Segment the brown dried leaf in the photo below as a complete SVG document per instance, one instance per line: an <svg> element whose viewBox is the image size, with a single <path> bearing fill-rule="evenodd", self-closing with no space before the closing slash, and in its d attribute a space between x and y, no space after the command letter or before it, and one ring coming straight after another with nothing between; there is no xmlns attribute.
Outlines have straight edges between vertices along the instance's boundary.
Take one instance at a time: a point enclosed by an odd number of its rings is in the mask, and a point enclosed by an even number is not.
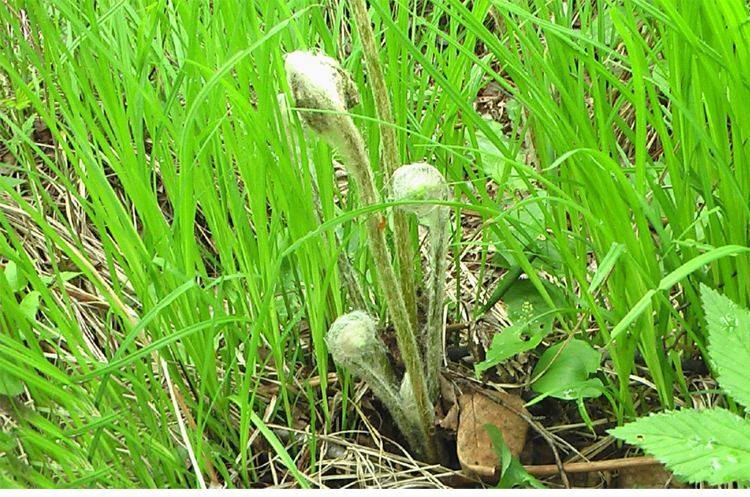
<svg viewBox="0 0 750 497"><path fill-rule="evenodd" d="M499 462L490 438L485 428L485 424L492 424L501 430L504 440L514 457L518 457L525 445L528 426L525 420L511 410L486 396L479 393L468 393L459 397L460 412L457 439L457 447L458 457L464 471L488 479L497 479L496 474ZM511 394L493 392L503 403L516 410L526 413L523 400L519 397Z"/></svg>
<svg viewBox="0 0 750 497"><path fill-rule="evenodd" d="M458 404L454 404L443 418L439 420L438 425L442 428L448 431L456 432L459 426L459 414L460 410Z"/></svg>
<svg viewBox="0 0 750 497"><path fill-rule="evenodd" d="M442 401L447 405L452 407L453 405L457 403L456 392L456 388L454 384L447 379L443 375L439 375L439 379L440 393Z"/></svg>
<svg viewBox="0 0 750 497"><path fill-rule="evenodd" d="M449 432L455 433L458 428L458 415L460 411L456 394L456 386L442 375L439 375L440 397L440 401L437 406L437 415L436 419L438 426Z"/></svg>

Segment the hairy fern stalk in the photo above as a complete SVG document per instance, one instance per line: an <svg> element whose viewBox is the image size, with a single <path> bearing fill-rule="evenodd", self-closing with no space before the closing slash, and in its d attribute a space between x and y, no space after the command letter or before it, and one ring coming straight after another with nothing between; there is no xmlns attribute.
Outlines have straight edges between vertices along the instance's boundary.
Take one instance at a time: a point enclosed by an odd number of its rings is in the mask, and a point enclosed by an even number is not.
<svg viewBox="0 0 750 497"><path fill-rule="evenodd" d="M438 377L442 359L444 355L443 314L449 242L449 208L442 205L413 204L400 206L404 211L415 214L420 223L429 228L429 259L431 270L428 288L428 302L427 321L423 335L424 340L427 383L432 400L438 396ZM401 201L411 200L422 201L446 201L449 196L449 190L443 175L432 165L425 163L415 163L402 166L394 174L392 180L393 199Z"/></svg>
<svg viewBox="0 0 750 497"><path fill-rule="evenodd" d="M375 322L372 317L361 311L355 311L338 317L331 326L326 336L326 342L333 357L337 364L348 369L351 373L360 378L369 386L375 396L379 398L390 412L396 424L405 437L409 446L421 452L426 450L419 427L419 420L416 414L416 402L413 396L407 372L405 378L408 402L404 402L404 383L399 387L384 345L377 332Z"/></svg>
<svg viewBox="0 0 750 497"><path fill-rule="evenodd" d="M335 60L324 55L305 52L292 52L285 57L285 66L289 88L298 108L304 109L301 115L306 125L341 154L347 167L359 190L361 200L366 206L380 203L381 197L376 189L367 151L360 133L347 111L358 99L358 93L351 78ZM431 434L434 429L434 411L426 384L423 364L407 308L401 291L402 287L391 264L392 258L381 226L383 217L379 214L369 214L366 222L367 240L378 274L390 316L393 322L400 351L411 382L416 402L419 424L419 449L430 459L436 459L435 441Z"/></svg>

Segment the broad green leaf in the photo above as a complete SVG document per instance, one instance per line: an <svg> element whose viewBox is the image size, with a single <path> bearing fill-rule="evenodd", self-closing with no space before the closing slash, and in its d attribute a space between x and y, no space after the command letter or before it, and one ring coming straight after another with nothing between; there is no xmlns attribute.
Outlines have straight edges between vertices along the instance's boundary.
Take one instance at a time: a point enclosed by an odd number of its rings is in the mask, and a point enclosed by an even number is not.
<svg viewBox="0 0 750 497"><path fill-rule="evenodd" d="M503 222L507 224L509 230L520 243L526 247L528 252L536 256L535 260L544 267L561 265L562 257L554 242L547 235L547 222L544 215L549 209L549 202L545 191L539 191L521 201L506 207ZM494 259L500 264L506 264L512 266L518 263L518 255L511 247L503 237L498 237L493 241L497 253Z"/></svg>
<svg viewBox="0 0 750 497"><path fill-rule="evenodd" d="M502 177L506 174L506 168L512 167L505 158L501 151L497 148L493 142L483 131L479 130L476 134L477 143L484 171L490 177L497 182L501 181ZM502 141L504 145L510 149L512 145L506 136L503 131L503 125L491 119L485 119L485 121L498 139ZM514 172L510 172L505 185L509 190L526 190L526 186L522 179ZM516 160L520 162L523 160L522 153L517 154Z"/></svg>
<svg viewBox="0 0 750 497"><path fill-rule="evenodd" d="M546 488L542 483L528 473L520 462L512 456L510 450L504 440L501 430L492 424L486 424L485 428L493 444L494 449L500 462L500 478L498 484L498 488L505 489L523 485L527 485L534 488Z"/></svg>
<svg viewBox="0 0 750 497"><path fill-rule="evenodd" d="M517 354L536 348L551 330L554 319L553 309L549 307L530 280L517 280L506 293L503 299L507 309L508 315L513 325L495 334L485 360L474 366L477 375L490 368Z"/></svg>
<svg viewBox="0 0 750 497"><path fill-rule="evenodd" d="M522 203L511 204L507 207L504 222L508 223L513 233L518 235L518 240L527 241L536 239L541 235L545 233L546 229L542 208L547 202L544 192L540 192L534 197L535 201L529 201ZM498 240L497 245L500 247L506 247L502 240ZM511 262L515 261L514 257Z"/></svg>
<svg viewBox="0 0 750 497"><path fill-rule="evenodd" d="M22 300L19 306L21 311L25 317L31 321L34 321L40 305L40 300L41 294L37 291L32 291L27 294Z"/></svg>
<svg viewBox="0 0 750 497"><path fill-rule="evenodd" d="M18 270L17 264L13 261L9 261L5 267L4 274L10 288L14 292L18 292L26 286L26 281L22 274Z"/></svg>
<svg viewBox="0 0 750 497"><path fill-rule="evenodd" d="M554 316L546 314L552 310L547 304L542 296L530 280L526 279L516 281L508 290L504 296L503 301L507 309L508 316L514 324L520 324L525 322L529 322L536 316L544 315L542 320L552 320ZM545 287L553 298L557 296L554 292L553 288L545 284Z"/></svg>
<svg viewBox="0 0 750 497"><path fill-rule="evenodd" d="M722 408L717 408L703 411L687 410L655 414L611 430L610 434L631 444L639 446L662 462L677 475L692 483L705 481L713 485L739 481L750 481L750 422Z"/></svg>
<svg viewBox="0 0 750 497"><path fill-rule="evenodd" d="M19 395L24 392L24 386L22 382L14 376L4 371L0 371L0 395L12 397Z"/></svg>
<svg viewBox="0 0 750 497"><path fill-rule="evenodd" d="M598 370L602 356L587 341L575 339L565 342L558 343L546 350L537 363L532 373L532 377L537 378L532 384L532 389L537 393L567 400L583 397L598 397L601 393L602 384L597 378L589 379L590 375Z"/></svg>
<svg viewBox="0 0 750 497"><path fill-rule="evenodd" d="M551 330L551 320L547 320L546 322L536 321L508 327L494 335L491 345L487 351L485 360L475 365L475 371L477 375L513 356L536 348Z"/></svg>
<svg viewBox="0 0 750 497"><path fill-rule="evenodd" d="M714 364L720 386L728 394L750 410L750 311L741 308L728 298L701 284L701 295L707 323L709 343L708 348L710 359Z"/></svg>

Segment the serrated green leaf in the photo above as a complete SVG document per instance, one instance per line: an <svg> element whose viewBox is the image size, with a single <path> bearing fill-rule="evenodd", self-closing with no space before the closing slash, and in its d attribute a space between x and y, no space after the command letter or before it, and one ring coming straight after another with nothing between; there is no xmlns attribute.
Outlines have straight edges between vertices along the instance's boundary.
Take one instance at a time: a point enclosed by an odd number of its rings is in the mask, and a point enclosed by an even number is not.
<svg viewBox="0 0 750 497"><path fill-rule="evenodd" d="M629 443L640 447L663 463L678 476L692 483L704 481L714 485L740 481L748 481L750 477L750 422L724 409L716 408L702 411L692 410L654 414L609 431L612 435Z"/></svg>
<svg viewBox="0 0 750 497"><path fill-rule="evenodd" d="M540 394L568 400L583 397L597 397L601 395L602 382L595 378L589 380L589 376L598 370L602 356L587 341L573 339L567 342L558 343L546 350L537 363L532 373L532 377L537 378L532 384L532 389Z"/></svg>
<svg viewBox="0 0 750 497"><path fill-rule="evenodd" d="M750 368L750 311L741 308L728 298L701 284L701 295L707 323L709 340L708 349L710 359L714 364L720 386L729 395L750 410L750 381L748 381L748 368Z"/></svg>

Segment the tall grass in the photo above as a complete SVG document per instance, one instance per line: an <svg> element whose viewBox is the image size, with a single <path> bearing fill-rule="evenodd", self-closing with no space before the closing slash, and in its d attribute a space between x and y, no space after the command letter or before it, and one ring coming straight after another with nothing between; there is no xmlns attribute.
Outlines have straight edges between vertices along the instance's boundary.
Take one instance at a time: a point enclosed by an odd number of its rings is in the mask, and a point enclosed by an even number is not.
<svg viewBox="0 0 750 497"><path fill-rule="evenodd" d="M281 1L13 1L0 10L1 129L5 153L0 177L0 370L25 384L25 395L2 403L6 428L0 434L0 483L4 486L205 486L217 481L234 487L258 484L264 454L253 441L256 431L268 441L299 486L308 484L305 474L315 471L316 455L297 461L299 447L288 453L266 423L294 425L301 408L309 411L309 433L352 428L346 399L338 417L329 411L325 330L349 306L338 267L337 233L367 287L370 310L385 317L358 219L356 188L340 191L330 149L306 135L296 118L286 132L277 94L285 93L282 54L295 49L317 47L341 59L366 89L360 43L343 2ZM681 357L705 349L696 285L719 286L742 307L750 304L749 255L699 258L723 246L747 247L750 188L750 120L743 106L750 98L748 6L740 0L709 4L687 0L560 1L444 0L421 2L373 0L370 4L376 31L384 40L382 59L393 105L396 135L402 162L432 161L477 212L503 212L501 221L487 224L483 259L492 260L492 246L502 246L548 299L543 273L556 275L567 293L557 323L567 333L584 335L610 352L618 377L614 384L618 417L640 412L629 387L638 349L664 407L687 395L678 365ZM478 92L490 80L502 86L521 110L508 136L499 136L472 106ZM354 116L368 140L379 188L388 184L378 158L379 124L369 91ZM489 155L476 151L483 136L509 164L494 178L499 194L487 189ZM512 213L538 203L542 234L515 229ZM588 292L596 266L610 253L621 253L602 288ZM313 184L318 184L323 220L314 206ZM35 129L49 129L50 140L38 139ZM21 278L11 281L7 268L17 267ZM319 387L305 386L311 377L320 377ZM455 223L454 240L461 240L461 223ZM515 159L525 150L528 163ZM612 341L611 330L625 329Z"/></svg>
<svg viewBox="0 0 750 497"><path fill-rule="evenodd" d="M492 2L507 34L500 41L457 1L447 0L452 15L460 18L486 45L500 65L497 70L484 63L485 72L515 97L525 111L537 168L549 184L533 193L543 205L544 223L560 256L542 267L552 274L562 274L568 290L578 287L580 311L592 322L601 344L608 344L620 381L620 399L627 411L634 413L628 386L636 348L641 352L663 405L672 408L678 356L696 346L704 353L705 343L698 324L701 314L696 288L699 282L723 287L743 303L747 297L746 279L748 256L724 257L704 267L700 262L718 257L717 247L737 246L732 255L747 245L748 147L746 115L741 109L748 96L750 77L741 69L747 60L748 35L747 6L742 2L724 2L720 9L689 1L662 1L588 2L566 10L561 2ZM586 291L592 261L601 263L613 246L625 248L598 299ZM637 316L630 312L643 297L663 285L668 274L673 284L687 276L678 286L663 288ZM626 316L632 325L612 343L610 333ZM578 210L573 211L555 197L575 204ZM531 177L524 167L518 167L519 175ZM571 327L582 317L572 316Z"/></svg>
<svg viewBox="0 0 750 497"><path fill-rule="evenodd" d="M41 292L40 312L30 317L19 310L17 299L3 282L2 367L26 381L33 400L29 419L20 412L13 453L25 456L4 466L22 485L51 485L53 481L96 486L193 486L212 465L222 480L231 481L230 470L247 486L255 479L248 439L254 429L251 416L269 405L256 391L263 378L282 385L269 417L291 423L296 399L287 387L313 354L323 379L328 371L322 337L330 316L343 308L331 236L321 238L281 262L279 254L297 238L316 228L309 176L282 137L277 99L282 44L290 47L317 38L314 26L323 26L323 10L293 4L294 18L271 4L247 8L230 2L214 10L207 4L96 3L62 2L54 6L33 2L22 5L32 31L24 38L20 5L2 15L8 26L2 64L11 91L2 118L14 138L12 176L24 179L20 185L2 184L15 210L3 210L3 258L15 262L30 282L26 290ZM23 240L31 230L39 233L44 262L58 274L60 266L80 272L77 283L102 296L104 310L92 316L95 326L83 327L59 278L46 286L38 274L39 254L27 252ZM183 461L185 441L172 437L177 416L165 387L167 371L195 421L188 436L202 468L189 471ZM49 160L22 128L34 116L48 126L58 150ZM170 368L163 372L137 354L149 343ZM60 185L73 214L60 210L60 199L47 192L51 185ZM325 213L334 216L332 187L327 185ZM101 360L119 360L118 367L103 374ZM97 239L99 251L91 253L85 238ZM330 184L331 162L319 172ZM300 339L302 316L311 335ZM10 215L22 216L23 226L13 226ZM52 347L53 361L46 360L44 347Z"/></svg>

